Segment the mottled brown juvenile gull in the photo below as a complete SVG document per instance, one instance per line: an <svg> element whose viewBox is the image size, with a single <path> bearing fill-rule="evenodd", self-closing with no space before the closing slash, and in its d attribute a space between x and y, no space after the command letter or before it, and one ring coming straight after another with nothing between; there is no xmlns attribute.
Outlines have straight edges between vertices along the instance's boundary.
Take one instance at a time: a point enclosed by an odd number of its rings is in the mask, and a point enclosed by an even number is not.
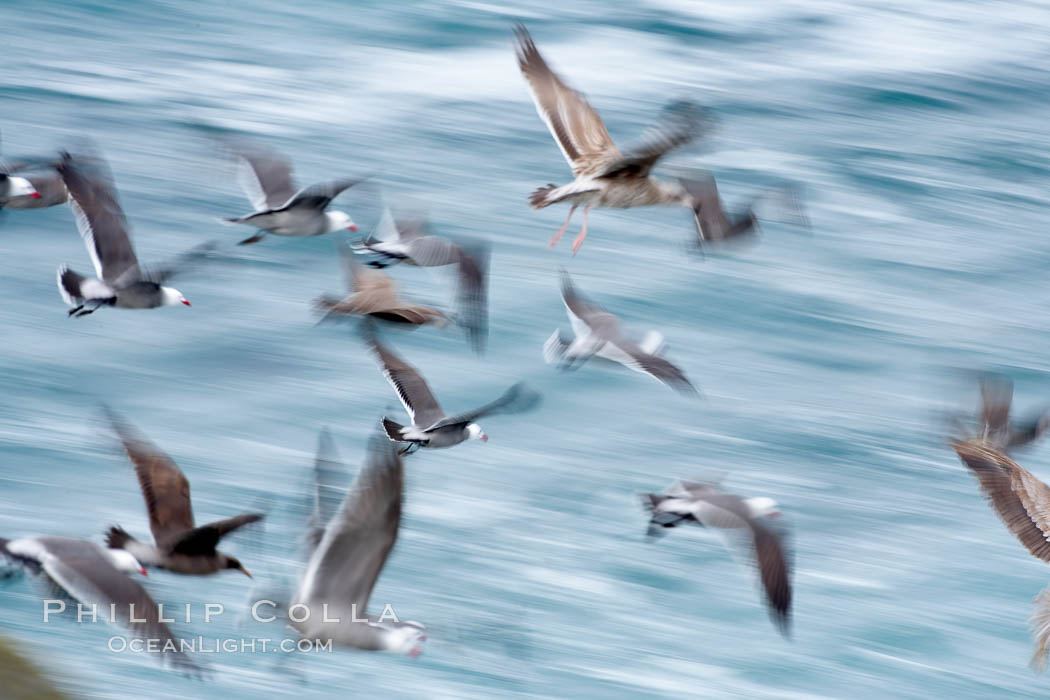
<svg viewBox="0 0 1050 700"><path fill-rule="evenodd" d="M415 326L427 324L445 325L449 320L442 312L426 306L407 303L400 298L398 284L381 270L365 268L348 248L340 245L340 252L351 293L342 299L325 295L315 300L315 307L324 314L323 320L344 316L370 316L391 322Z"/></svg>
<svg viewBox="0 0 1050 700"><path fill-rule="evenodd" d="M552 248L558 243L577 207L584 205L583 226L573 245L573 254L578 251L587 234L587 216L591 207L625 208L654 205L678 205L695 209L696 204L691 194L680 184L662 181L650 176L650 172L659 160L669 152L696 139L704 132L706 125L701 109L692 103L680 102L669 105L664 121L645 134L639 147L623 153L616 147L599 115L581 94L567 85L547 64L526 28L520 24L515 27L517 57L520 68L529 86L536 108L573 171L576 180L564 186L549 185L538 189L530 196L531 207L539 209L561 202L569 202L571 207L563 225L549 241Z"/></svg>
<svg viewBox="0 0 1050 700"><path fill-rule="evenodd" d="M982 380L982 404L979 416L980 429L977 435L954 440L951 444L962 461L976 477L983 494L1007 528L1034 557L1050 563L1050 487L1009 457L1004 450L1008 447L1028 442L1035 438L1025 434L1022 443L1009 422L1009 407L1013 387L1001 377L989 376ZM1045 670L1050 649L1050 588L1038 594L1030 621L1035 641L1035 649L1030 665L1039 672Z"/></svg>
<svg viewBox="0 0 1050 700"><path fill-rule="evenodd" d="M107 535L107 546L130 551L140 562L179 574L206 575L232 569L251 576L238 559L215 550L221 538L239 528L262 519L262 514L243 514L199 526L194 523L188 480L174 462L133 427L107 407L106 413L134 469L147 507L154 544L150 545L132 537L120 527L112 526Z"/></svg>

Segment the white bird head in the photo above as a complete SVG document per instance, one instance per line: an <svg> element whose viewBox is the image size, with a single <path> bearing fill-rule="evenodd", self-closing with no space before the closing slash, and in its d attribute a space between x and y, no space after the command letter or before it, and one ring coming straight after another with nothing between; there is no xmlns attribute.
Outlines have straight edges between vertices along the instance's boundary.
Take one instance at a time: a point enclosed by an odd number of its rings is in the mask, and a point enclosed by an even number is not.
<svg viewBox="0 0 1050 700"><path fill-rule="evenodd" d="M40 195L30 181L25 178L14 176L4 176L3 179L7 184L6 197L27 196L34 198L40 198Z"/></svg>
<svg viewBox="0 0 1050 700"><path fill-rule="evenodd" d="M140 574L144 576L148 575L146 570L138 560L131 554L125 550L121 549L106 549L105 552L107 556L116 568L125 573L130 574Z"/></svg>
<svg viewBox="0 0 1050 700"><path fill-rule="evenodd" d="M423 626L414 622L406 622L393 627L383 627L386 633L383 637L383 648L388 651L407 655L413 658L417 657L423 652L423 643L426 639Z"/></svg>
<svg viewBox="0 0 1050 700"><path fill-rule="evenodd" d="M344 229L354 232L358 231L358 227L347 212L337 210L326 212L325 215L328 221L328 232L333 232Z"/></svg>
<svg viewBox="0 0 1050 700"><path fill-rule="evenodd" d="M467 439L472 440L481 440L487 443L488 437L482 430L478 424L474 423L471 423L466 426L467 435Z"/></svg>
<svg viewBox="0 0 1050 700"><path fill-rule="evenodd" d="M756 497L744 499L752 518L775 518L781 515L777 502L771 498L767 497Z"/></svg>
<svg viewBox="0 0 1050 700"><path fill-rule="evenodd" d="M162 295L162 306L181 304L187 306L191 306L190 302L175 288L161 286L160 290Z"/></svg>

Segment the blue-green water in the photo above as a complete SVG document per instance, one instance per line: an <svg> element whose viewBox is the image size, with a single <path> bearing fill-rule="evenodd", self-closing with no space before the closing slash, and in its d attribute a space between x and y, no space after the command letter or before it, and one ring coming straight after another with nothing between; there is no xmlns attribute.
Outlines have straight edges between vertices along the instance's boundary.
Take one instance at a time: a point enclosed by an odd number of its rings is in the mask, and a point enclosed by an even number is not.
<svg viewBox="0 0 1050 700"><path fill-rule="evenodd" d="M19 580L0 587L0 632L21 642L65 689L85 697L371 697L963 697L1043 696L1049 682L1027 670L1029 606L1048 574L1001 526L946 443L940 411L972 406L974 391L958 368L998 368L1014 376L1021 406L1034 407L1050 393L1047 211L1049 10L1042 3L690 2L489 4L481 2L7 3L0 5L0 123L5 154L44 153L88 135L109 159L143 260L160 260L210 238L236 241L247 232L220 226L216 217L244 213L245 201L211 139L231 132L292 153L303 181L376 171L389 199L427 209L440 231L487 236L493 241L490 351L477 360L458 335L424 328L391 341L428 376L446 408L472 406L524 378L547 397L538 413L486 421L491 440L411 458L401 537L372 598L430 627L420 659L368 653L209 655L210 680L183 679L144 657L106 651L113 628L42 623L39 590ZM228 256L177 283L194 307L67 319L53 279L58 264L91 269L68 208L9 213L0 223L0 535L53 534L95 537L115 521L144 537L147 519L130 469L97 418L99 400L122 410L178 461L192 482L198 521L268 505L264 549L240 535L228 544L265 585L295 572L294 547L317 431L329 424L346 461L356 470L378 415L397 406L392 393L347 326L314 327L308 301L343 284L331 239L271 239ZM760 184L785 179L805 185L812 236L769 222L761 246L699 260L683 254L691 225L685 211L592 212L590 236L578 258L545 247L564 210L529 211L524 198L538 184L567 181L568 169L535 112L512 55L510 26L524 19L553 66L591 99L620 143L631 143L669 97L689 96L711 107L721 126L701 148L675 155L674 164L712 167L730 204L745 201ZM696 529L647 545L636 493L709 469L728 469L727 489L776 498L788 515L796 548L794 639L777 637L750 576L714 538ZM589 366L564 376L542 363L541 344L565 320L557 289L557 265L567 265L580 287L635 326L663 330L674 358L706 394L693 402L638 374ZM282 637L284 632L236 626L253 589L245 577L179 578L159 571L144 582L161 602L224 603L228 612L211 624L175 625L187 637ZM395 269L416 298L447 302L451 288L441 271ZM344 203L366 229L378 216L378 189L361 188ZM1020 459L1036 474L1050 474L1050 449L1040 445Z"/></svg>

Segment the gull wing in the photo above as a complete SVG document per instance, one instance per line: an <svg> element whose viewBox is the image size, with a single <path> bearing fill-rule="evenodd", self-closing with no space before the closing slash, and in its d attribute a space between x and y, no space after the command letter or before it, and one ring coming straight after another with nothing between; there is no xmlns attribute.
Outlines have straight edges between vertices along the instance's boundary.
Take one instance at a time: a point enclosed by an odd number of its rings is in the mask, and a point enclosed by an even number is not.
<svg viewBox="0 0 1050 700"><path fill-rule="evenodd" d="M404 476L403 464L394 444L384 438L375 436L370 440L367 460L332 520L328 525L306 568L296 600L313 604L327 603L335 610L345 610L355 605L357 616L363 617L373 588L397 538L401 514Z"/></svg>
<svg viewBox="0 0 1050 700"><path fill-rule="evenodd" d="M601 170L606 163L617 160L620 155L600 116L580 93L566 85L550 68L538 50L530 34L523 25L518 24L514 31L517 42L516 50L519 66L530 88L538 114L546 124L567 161L577 176Z"/></svg>
<svg viewBox="0 0 1050 700"><path fill-rule="evenodd" d="M64 152L56 168L69 194L69 202L74 214L78 229L92 260L97 276L105 282L112 282L128 274L134 275L138 273L138 261L130 237L129 226L118 200L115 187L103 162L95 157L77 156Z"/></svg>

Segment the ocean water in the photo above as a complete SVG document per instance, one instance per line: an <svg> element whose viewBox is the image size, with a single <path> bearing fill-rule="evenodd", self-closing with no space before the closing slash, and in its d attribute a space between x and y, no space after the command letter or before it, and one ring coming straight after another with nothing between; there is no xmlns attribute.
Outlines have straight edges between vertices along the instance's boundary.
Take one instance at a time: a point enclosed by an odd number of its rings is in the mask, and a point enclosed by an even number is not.
<svg viewBox="0 0 1050 700"><path fill-rule="evenodd" d="M261 507L269 513L263 532L238 534L226 543L257 575L187 578L156 572L143 582L159 602L193 605L194 622L174 625L184 637L287 637L244 622L248 601L296 575L295 549L318 431L328 425L352 474L380 415L401 408L349 325L315 326L309 300L343 285L332 237L233 246L248 230L217 223L247 208L214 137L251 138L291 154L303 182L374 172L376 181L339 200L367 231L386 202L426 210L438 231L487 237L493 242L490 349L478 359L455 331L389 332L391 343L426 375L446 408L475 406L523 378L546 396L536 413L486 420L490 440L410 458L401 535L371 600L428 625L426 652L417 659L364 652L209 654L207 680L184 679L142 655L107 651L113 627L41 622L40 590L22 579L0 583L0 628L71 694L80 697L587 697L967 698L1045 696L1048 680L1028 670L1030 602L1050 578L1001 525L946 442L945 410L972 409L977 393L968 369L997 369L1014 377L1020 409L1045 405L1050 386L1048 201L1050 13L1044 3L771 1L746 3L645 0L636 3L336 2L53 2L1 4L0 125L5 155L38 154L90 137L109 160L143 261L160 261L211 238L227 243L220 258L177 282L193 307L67 318L53 279L58 264L91 270L68 207L5 214L0 224L0 535L99 536L113 522L146 537L147 520L132 472L99 418L99 401L122 411L177 461L190 479L199 522ZM785 181L803 185L811 233L767 221L760 245L699 258L687 254L690 218L683 210L594 211L581 255L545 246L565 209L529 210L524 198L536 185L567 181L568 169L534 109L513 57L510 25L524 20L552 66L591 99L619 144L631 143L671 98L690 97L711 108L719 127L704 143L674 155L667 164L711 168L729 205L745 202L760 186ZM713 536L693 528L648 545L637 495L681 477L724 471L727 490L777 499L794 534L793 639L775 634L751 573ZM565 265L581 289L639 330L658 329L705 398L691 401L638 374L595 366L560 375L541 360L542 341L566 320L558 293L557 266ZM410 296L448 303L452 285L442 270L392 269ZM1019 457L1037 475L1050 476L1050 448L1042 444ZM206 626L200 619L205 601L227 610Z"/></svg>

